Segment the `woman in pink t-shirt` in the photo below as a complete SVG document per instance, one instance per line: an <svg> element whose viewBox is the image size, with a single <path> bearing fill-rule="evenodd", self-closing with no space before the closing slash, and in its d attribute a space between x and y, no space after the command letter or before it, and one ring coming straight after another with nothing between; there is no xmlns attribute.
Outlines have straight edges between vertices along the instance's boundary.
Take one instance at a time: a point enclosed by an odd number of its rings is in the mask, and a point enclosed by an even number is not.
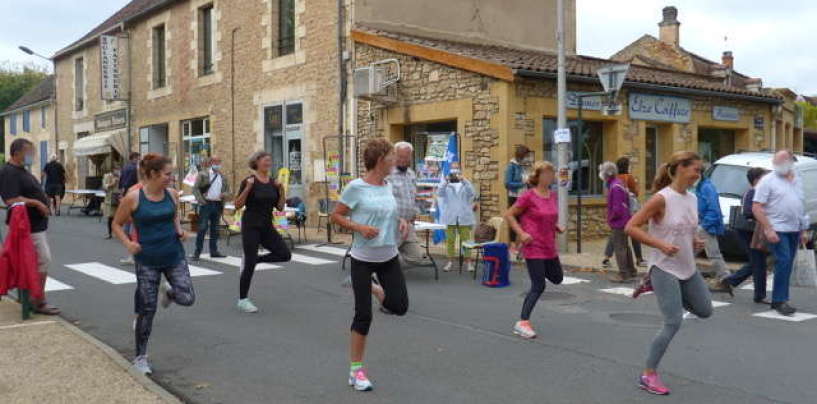
<svg viewBox="0 0 817 404"><path fill-rule="evenodd" d="M522 253L525 258L531 282L531 286L523 305L520 321L516 322L513 332L525 339L535 338L536 334L530 324L529 319L534 306L545 289L547 279L554 284L560 284L564 278L555 243L556 233L565 231L558 224L558 208L557 195L549 189L555 178L555 168L551 163L544 161L535 163L533 172L527 181L532 188L524 192L506 213L505 218L511 228L518 236Z"/></svg>

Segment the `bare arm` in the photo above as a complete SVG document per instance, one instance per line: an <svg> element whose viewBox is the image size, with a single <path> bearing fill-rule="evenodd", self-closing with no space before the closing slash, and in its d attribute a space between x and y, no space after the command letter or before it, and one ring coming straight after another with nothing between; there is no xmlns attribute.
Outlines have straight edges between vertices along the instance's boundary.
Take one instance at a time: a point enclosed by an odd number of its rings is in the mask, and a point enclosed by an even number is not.
<svg viewBox="0 0 817 404"><path fill-rule="evenodd" d="M132 220L132 213L135 209L137 205L137 196L138 192L134 191L129 193L122 199L114 217L112 224L112 230L117 239L124 245L133 256L141 250L141 246L137 243L130 240L128 236L124 231L123 226Z"/></svg>
<svg viewBox="0 0 817 404"><path fill-rule="evenodd" d="M244 208L248 197L254 184L255 177L254 176L247 179L245 185L243 189L237 197L234 204L237 210Z"/></svg>
<svg viewBox="0 0 817 404"><path fill-rule="evenodd" d="M661 220L664 216L666 204L663 196L657 194L650 198L641 210L638 211L628 222L625 228L627 235L634 239L654 248L661 250L664 254L671 255L679 251L679 247L668 243L652 236L642 228L646 224L652 219Z"/></svg>
<svg viewBox="0 0 817 404"><path fill-rule="evenodd" d="M279 183L278 186L279 197L276 208L279 212L283 212L285 207L286 197L286 193L285 189L283 185Z"/></svg>
<svg viewBox="0 0 817 404"><path fill-rule="evenodd" d="M187 237L187 232L185 232L181 225L181 218L177 211L174 217L174 224L176 231L180 238L184 241ZM179 193L174 189L168 189L169 192L174 201L175 206L179 207Z"/></svg>
<svg viewBox="0 0 817 404"><path fill-rule="evenodd" d="M33 207L37 209L41 213L45 216L50 215L50 211L48 207L40 201L35 199L27 198L21 196L19 197L13 198L5 200L4 201L7 206L10 206L16 203L24 203L28 207Z"/></svg>
<svg viewBox="0 0 817 404"><path fill-rule="evenodd" d="M773 228L769 219L765 212L764 205L758 202L753 202L752 207L752 212L757 222L761 224L761 227L767 240L773 244L779 242L779 236Z"/></svg>
<svg viewBox="0 0 817 404"><path fill-rule="evenodd" d="M375 237L379 234L379 229L369 226L359 224L354 222L348 217L352 210L346 205L338 202L330 217L332 222L351 231L358 233L366 239L371 239Z"/></svg>
<svg viewBox="0 0 817 404"><path fill-rule="evenodd" d="M522 229L517 219L518 216L524 213L524 208L514 205L506 211L504 215L504 219L508 222L509 226L520 238L520 242L524 243L528 242L532 238L529 234Z"/></svg>

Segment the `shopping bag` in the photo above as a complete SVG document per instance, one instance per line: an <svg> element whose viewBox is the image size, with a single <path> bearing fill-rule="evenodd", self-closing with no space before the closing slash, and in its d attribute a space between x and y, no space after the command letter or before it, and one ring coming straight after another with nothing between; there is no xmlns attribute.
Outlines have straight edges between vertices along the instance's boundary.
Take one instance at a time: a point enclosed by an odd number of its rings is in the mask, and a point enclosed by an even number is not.
<svg viewBox="0 0 817 404"><path fill-rule="evenodd" d="M187 173L183 180L183 183L188 186L193 187L195 184L198 174L198 170L196 166L192 164L191 164L190 168Z"/></svg>
<svg viewBox="0 0 817 404"><path fill-rule="evenodd" d="M803 245L801 245L797 252L794 264L794 274L792 282L794 286L805 287L810 287L817 288L817 261L815 258L815 254L813 249L808 249Z"/></svg>

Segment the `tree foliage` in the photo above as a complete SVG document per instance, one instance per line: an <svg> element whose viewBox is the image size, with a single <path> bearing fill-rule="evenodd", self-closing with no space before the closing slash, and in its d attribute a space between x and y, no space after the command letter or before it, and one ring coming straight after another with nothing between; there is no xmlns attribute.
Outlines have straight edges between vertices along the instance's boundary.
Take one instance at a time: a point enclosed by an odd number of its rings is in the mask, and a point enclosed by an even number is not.
<svg viewBox="0 0 817 404"><path fill-rule="evenodd" d="M31 89L45 79L48 73L48 67L35 64L17 64L9 62L0 62L0 111L4 111L9 106Z"/></svg>
<svg viewBox="0 0 817 404"><path fill-rule="evenodd" d="M812 105L806 102L797 103L802 107L803 113L804 127L806 128L817 129L817 106Z"/></svg>

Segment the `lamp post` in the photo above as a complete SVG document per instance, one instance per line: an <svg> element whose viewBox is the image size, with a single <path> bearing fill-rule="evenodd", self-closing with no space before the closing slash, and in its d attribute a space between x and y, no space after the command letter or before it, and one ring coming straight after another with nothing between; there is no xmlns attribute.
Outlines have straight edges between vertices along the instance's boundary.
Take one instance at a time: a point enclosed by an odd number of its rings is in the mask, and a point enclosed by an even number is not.
<svg viewBox="0 0 817 404"><path fill-rule="evenodd" d="M29 55L36 56L41 58L49 62L52 62L52 59L35 52L29 48L25 46L19 46L18 48L23 52Z"/></svg>
<svg viewBox="0 0 817 404"><path fill-rule="evenodd" d="M581 254L582 201L582 179L583 159L581 153L583 145L584 124L582 115L583 111L583 102L584 98L593 97L603 97L607 98L607 102L602 104L602 112L606 115L614 114L620 111L620 107L615 102L616 97L623 84L625 78L629 69L629 64L623 65L612 65L601 68L596 72L605 91L577 94L578 106L577 116L578 130L574 154L577 160L577 213L577 253ZM590 157L588 154L588 164L590 164Z"/></svg>

